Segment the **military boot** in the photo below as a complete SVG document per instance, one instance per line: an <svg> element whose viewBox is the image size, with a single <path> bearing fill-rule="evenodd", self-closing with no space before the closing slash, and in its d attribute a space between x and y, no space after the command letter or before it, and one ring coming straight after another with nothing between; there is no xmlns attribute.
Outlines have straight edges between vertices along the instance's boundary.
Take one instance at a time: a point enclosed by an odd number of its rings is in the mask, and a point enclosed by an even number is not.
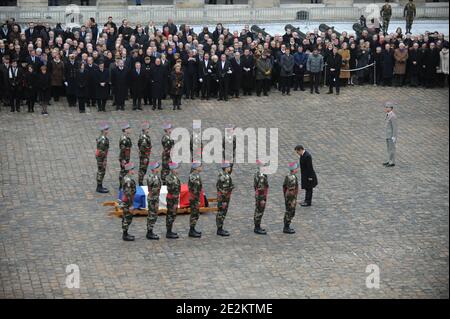
<svg viewBox="0 0 450 319"><path fill-rule="evenodd" d="M108 193L109 191L108 189L103 187L102 184L98 184L97 187L96 192L101 193Z"/></svg>
<svg viewBox="0 0 450 319"><path fill-rule="evenodd" d="M224 236L230 236L229 232L225 230L221 227L220 226L217 230L217 235Z"/></svg>
<svg viewBox="0 0 450 319"><path fill-rule="evenodd" d="M201 232L196 231L195 229L196 228L192 226L191 228L190 226L189 237L200 238L201 236Z"/></svg>
<svg viewBox="0 0 450 319"><path fill-rule="evenodd" d="M267 234L266 230L260 227L260 225L255 225L254 231L256 234L265 235Z"/></svg>
<svg viewBox="0 0 450 319"><path fill-rule="evenodd" d="M153 230L148 230L146 236L147 239L152 240L159 240L159 236L154 233L153 234Z"/></svg>
<svg viewBox="0 0 450 319"><path fill-rule="evenodd" d="M295 232L295 230L289 226L291 225L289 224L285 224L283 229L283 233L290 234L294 234Z"/></svg>
<svg viewBox="0 0 450 319"><path fill-rule="evenodd" d="M168 227L167 228L166 238L172 239L176 239L180 237L176 234L178 233L172 232L172 226L170 226Z"/></svg>
<svg viewBox="0 0 450 319"><path fill-rule="evenodd" d="M135 237L131 235L129 235L127 231L124 231L123 234L122 239L125 241L134 241L135 239Z"/></svg>

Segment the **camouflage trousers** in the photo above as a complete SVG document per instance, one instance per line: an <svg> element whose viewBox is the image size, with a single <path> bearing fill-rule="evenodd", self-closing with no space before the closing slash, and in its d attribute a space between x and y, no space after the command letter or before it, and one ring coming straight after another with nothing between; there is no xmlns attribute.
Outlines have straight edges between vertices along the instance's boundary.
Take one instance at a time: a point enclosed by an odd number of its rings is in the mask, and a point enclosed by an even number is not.
<svg viewBox="0 0 450 319"><path fill-rule="evenodd" d="M127 232L129 228L130 224L131 226L133 216L130 211L129 206L128 204L124 204L123 209L122 224L122 228L123 232Z"/></svg>
<svg viewBox="0 0 450 319"><path fill-rule="evenodd" d="M170 152L168 155L164 153L163 153L162 157L161 166L161 180L163 185L166 185L166 176L170 173L169 162L171 161L170 154Z"/></svg>
<svg viewBox="0 0 450 319"><path fill-rule="evenodd" d="M169 199L169 194L168 194L166 199L167 203L166 226L167 227L172 227L173 224L176 218L176 214L178 203L178 199L179 201L178 195L171 195L174 197L170 198Z"/></svg>
<svg viewBox="0 0 450 319"><path fill-rule="evenodd" d="M390 19L383 19L382 30L383 30L383 34L385 34L385 36L388 32L389 25L390 21Z"/></svg>
<svg viewBox="0 0 450 319"><path fill-rule="evenodd" d="M125 170L125 166L129 161L130 160L125 160L124 162L120 161L120 165L119 182L119 188L122 189L123 184L123 180L124 178L127 174L127 170Z"/></svg>
<svg viewBox="0 0 450 319"><path fill-rule="evenodd" d="M297 202L297 198L296 196L294 197L285 197L285 204L286 210L284 218L284 224L286 225L290 225L291 222L295 215L295 213Z"/></svg>
<svg viewBox="0 0 450 319"><path fill-rule="evenodd" d="M148 208L147 225L147 229L148 231L152 231L155 224L157 220L157 216L159 205L159 198L155 199L149 199L147 203Z"/></svg>
<svg viewBox="0 0 450 319"><path fill-rule="evenodd" d="M254 224L259 226L261 223L262 219L265 209L267 198L267 196L263 195L259 195L255 196L255 205L254 220Z"/></svg>
<svg viewBox="0 0 450 319"><path fill-rule="evenodd" d="M143 183L144 178L147 171L149 161L149 157L145 156L146 157L140 157L140 162L138 176L138 181L139 185L142 185Z"/></svg>
<svg viewBox="0 0 450 319"><path fill-rule="evenodd" d="M224 221L227 213L230 200L231 196L231 191L225 193L219 192L218 191L217 198L218 202L217 206L218 208L218 212L216 216L216 224L218 228L219 228L223 227Z"/></svg>
<svg viewBox="0 0 450 319"><path fill-rule="evenodd" d="M97 179L97 184L102 184L105 174L106 170L107 160L106 156L105 158L100 157L96 157L98 170L97 172L96 181Z"/></svg>
<svg viewBox="0 0 450 319"><path fill-rule="evenodd" d="M199 218L200 210L199 212L200 204L200 194L189 193L191 194L189 194L190 198L190 200L189 198L191 212L190 217L190 227L195 227Z"/></svg>
<svg viewBox="0 0 450 319"><path fill-rule="evenodd" d="M410 32L411 30L414 19L414 17L411 17L407 16L406 19L406 32Z"/></svg>

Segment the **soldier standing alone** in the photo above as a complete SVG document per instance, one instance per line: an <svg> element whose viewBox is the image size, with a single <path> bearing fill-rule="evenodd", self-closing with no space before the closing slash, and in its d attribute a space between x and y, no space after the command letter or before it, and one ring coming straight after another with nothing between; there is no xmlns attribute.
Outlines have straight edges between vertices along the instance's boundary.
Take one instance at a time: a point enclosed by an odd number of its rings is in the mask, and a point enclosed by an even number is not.
<svg viewBox="0 0 450 319"><path fill-rule="evenodd" d="M283 232L289 234L295 233L295 230L289 227L294 217L297 203L298 187L298 179L296 175L298 171L298 162L291 162L288 167L290 172L285 178L283 185L283 191L285 200L285 204L286 210L284 218L284 227Z"/></svg>
<svg viewBox="0 0 450 319"><path fill-rule="evenodd" d="M189 192L189 199L191 212L190 219L190 226L189 237L201 238L201 232L197 231L195 227L199 218L200 196L201 196L202 184L201 178L199 173L201 172L202 166L200 162L193 162L191 168L191 172L189 176L188 186Z"/></svg>
<svg viewBox="0 0 450 319"><path fill-rule="evenodd" d="M168 192L166 198L167 204L166 227L167 229L166 238L174 239L179 238L176 232L172 232L172 228L176 217L176 213L178 205L181 186L180 180L176 170L179 166L179 164L174 162L170 162L169 165L170 172L166 177L166 183Z"/></svg>
<svg viewBox="0 0 450 319"><path fill-rule="evenodd" d="M387 145L388 157L388 161L382 164L386 167L395 167L395 157L397 137L398 132L397 119L396 114L393 112L394 104L393 102L386 102L384 105L384 112L386 113L385 122L385 132Z"/></svg>
<svg viewBox="0 0 450 319"><path fill-rule="evenodd" d="M150 126L149 122L144 122L142 126L142 132L139 138L138 143L140 163L138 176L138 180L139 186L143 186L143 182L145 174L146 174L150 156L151 154L152 146L151 139L149 135L149 130Z"/></svg>
<svg viewBox="0 0 450 319"><path fill-rule="evenodd" d="M390 21L392 14L392 8L390 4L389 5L389 0L386 0L386 1L381 10L380 13L382 17L383 21L382 30L383 28L383 34L387 36Z"/></svg>
<svg viewBox="0 0 450 319"><path fill-rule="evenodd" d="M119 159L121 170L119 176L119 188L122 189L123 183L123 179L126 174L125 165L130 162L130 158L132 143L131 139L129 136L131 131L130 124L126 123L122 125L122 130L123 134L119 141L119 147L120 151L119 155Z"/></svg>
<svg viewBox="0 0 450 319"><path fill-rule="evenodd" d="M169 164L171 161L171 150L174 145L174 140L170 137L172 125L170 124L166 124L163 126L164 132L164 134L161 141L163 149L162 156L162 162L161 179L164 186L166 183L166 177L169 173L170 171Z"/></svg>
<svg viewBox="0 0 450 319"><path fill-rule="evenodd" d="M148 210L147 225L147 233L146 238L152 240L158 240L159 236L153 233L153 228L157 220L157 217L159 205L159 200L161 185L161 181L158 175L160 166L160 162L151 162L148 167L150 168L151 172L148 176L147 181L148 189L147 206Z"/></svg>
<svg viewBox="0 0 450 319"><path fill-rule="evenodd" d="M123 178L123 191L121 200L123 205L122 228L123 234L122 239L125 241L134 241L134 236L128 234L128 229L132 222L133 215L131 214L130 209L133 206L134 196L136 192L136 184L132 177L134 173L133 168L134 170L134 164L131 162L129 162L124 165L124 170L126 174Z"/></svg>
<svg viewBox="0 0 450 319"><path fill-rule="evenodd" d="M261 160L257 160L256 162L258 169L254 176L255 203L254 223L255 225L254 232L257 234L261 234L265 235L267 233L265 229L261 228L261 222L264 212L267 200L267 196L269 187L268 180L268 176L261 171L261 167L265 165Z"/></svg>
<svg viewBox="0 0 450 319"><path fill-rule="evenodd" d="M405 5L404 10L404 17L406 17L406 33L411 33L411 29L412 27L413 21L416 15L416 7L412 0L408 0L410 1Z"/></svg>
<svg viewBox="0 0 450 319"><path fill-rule="evenodd" d="M229 161L224 161L221 165L222 170L219 174L218 179L216 186L217 190L218 212L216 216L217 235L224 236L230 236L229 232L223 229L224 221L227 213L231 195L232 191L234 187L233 182L231 176L231 165Z"/></svg>
<svg viewBox="0 0 450 319"><path fill-rule="evenodd" d="M107 136L109 128L108 123L104 123L100 126L101 132L100 137L96 140L97 146L95 155L96 157L98 170L97 175L97 187L96 191L99 193L108 193L109 191L108 189L103 187L102 185L106 170L107 160L107 156L109 148L109 140Z"/></svg>

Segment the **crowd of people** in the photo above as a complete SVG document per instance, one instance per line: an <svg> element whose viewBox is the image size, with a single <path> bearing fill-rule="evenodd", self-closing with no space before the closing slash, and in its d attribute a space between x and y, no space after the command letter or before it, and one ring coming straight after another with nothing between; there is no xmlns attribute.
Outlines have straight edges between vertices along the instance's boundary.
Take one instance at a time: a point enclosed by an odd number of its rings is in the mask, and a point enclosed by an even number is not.
<svg viewBox="0 0 450 319"><path fill-rule="evenodd" d="M141 110L144 105L151 105L153 110L162 109L164 100L171 97L173 110L181 110L182 98L208 100L214 98L223 101L248 95L267 96L272 90L280 90L282 94L290 95L292 90L305 91L305 82L309 81L310 93L319 93L323 82L328 86L328 93L339 94L341 86L372 84L431 88L437 86L448 86L449 62L449 44L444 35L437 32L426 32L422 34L403 34L400 28L391 33L370 33L366 30L356 34L348 32L337 33L332 28L323 33L317 29L302 36L294 30L286 29L284 34L270 35L251 31L247 24L242 30L230 30L218 22L212 33L206 25L198 34L188 25L177 26L170 18L161 28L152 23L132 25L125 18L118 27L110 16L102 27L92 18L79 28L64 28L60 23L52 27L47 23L43 24L30 22L26 28L22 28L14 19L9 19L0 28L0 98L12 112L19 111L25 102L29 112L34 112L35 103L39 102L42 107L42 114L47 114L51 99L56 103L64 95L70 107L78 105L80 112L85 112L85 106L97 107L97 111L106 111L107 101L111 99L116 110L125 110L125 100L131 99L133 110Z"/></svg>

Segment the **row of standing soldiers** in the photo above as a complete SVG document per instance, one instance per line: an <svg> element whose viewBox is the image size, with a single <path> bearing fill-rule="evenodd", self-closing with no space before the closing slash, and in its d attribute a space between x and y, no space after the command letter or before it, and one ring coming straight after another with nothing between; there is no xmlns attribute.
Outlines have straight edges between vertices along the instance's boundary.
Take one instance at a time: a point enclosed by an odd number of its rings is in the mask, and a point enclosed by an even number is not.
<svg viewBox="0 0 450 319"><path fill-rule="evenodd" d="M170 138L171 128L170 124L163 125L165 133L162 139L163 152L162 157L162 165L158 162L149 162L151 150L151 141L149 135L149 124L145 122L138 142L140 157L138 183L141 187L148 169L150 169L147 179L148 193L147 202L148 210L146 239L160 239L153 231L157 218L161 185L167 185L167 191L166 238L179 238L178 234L172 230L176 216L181 186L177 171L179 164L171 161L170 153L175 141ZM119 141L120 151L119 160L121 169L119 179L121 192L121 203L123 210L122 224L123 240L128 241L133 241L135 237L127 233L133 217L130 209L133 205L134 196L136 192L136 183L133 178L134 172L134 164L130 162L131 140L129 136L131 126L127 123L122 126L123 135ZM218 212L216 216L217 235L224 236L230 236L229 232L223 228L234 186L231 175L233 163L223 160L216 185L217 192ZM202 167L201 162L192 161L188 183L190 207L191 211L189 237L200 238L202 233L195 228L199 217L202 192L202 182L200 174ZM254 176L255 203L254 222L255 226L254 232L258 234L267 234L266 230L260 226L266 205L269 187L268 176L264 172L265 163L257 159L258 169ZM290 227L291 222L295 215L298 191L298 179L296 175L299 166L297 162L291 162L289 166L290 174L286 176L283 186L286 210L284 218L284 233L292 234L296 231ZM109 128L108 124L104 123L100 126L101 134L97 141L96 157L98 166L97 179L97 192L102 193L109 192L102 185L106 167L109 145L108 132ZM161 170L161 177L158 176Z"/></svg>
<svg viewBox="0 0 450 319"><path fill-rule="evenodd" d="M411 33L412 26L414 19L416 15L416 7L413 1L414 0L409 0L407 4L405 6L403 12L403 16L405 17L406 21L406 33ZM388 32L389 25L392 15L392 8L390 4L389 5L389 0L386 0L385 4L381 7L380 14L383 20L382 29L385 36Z"/></svg>

